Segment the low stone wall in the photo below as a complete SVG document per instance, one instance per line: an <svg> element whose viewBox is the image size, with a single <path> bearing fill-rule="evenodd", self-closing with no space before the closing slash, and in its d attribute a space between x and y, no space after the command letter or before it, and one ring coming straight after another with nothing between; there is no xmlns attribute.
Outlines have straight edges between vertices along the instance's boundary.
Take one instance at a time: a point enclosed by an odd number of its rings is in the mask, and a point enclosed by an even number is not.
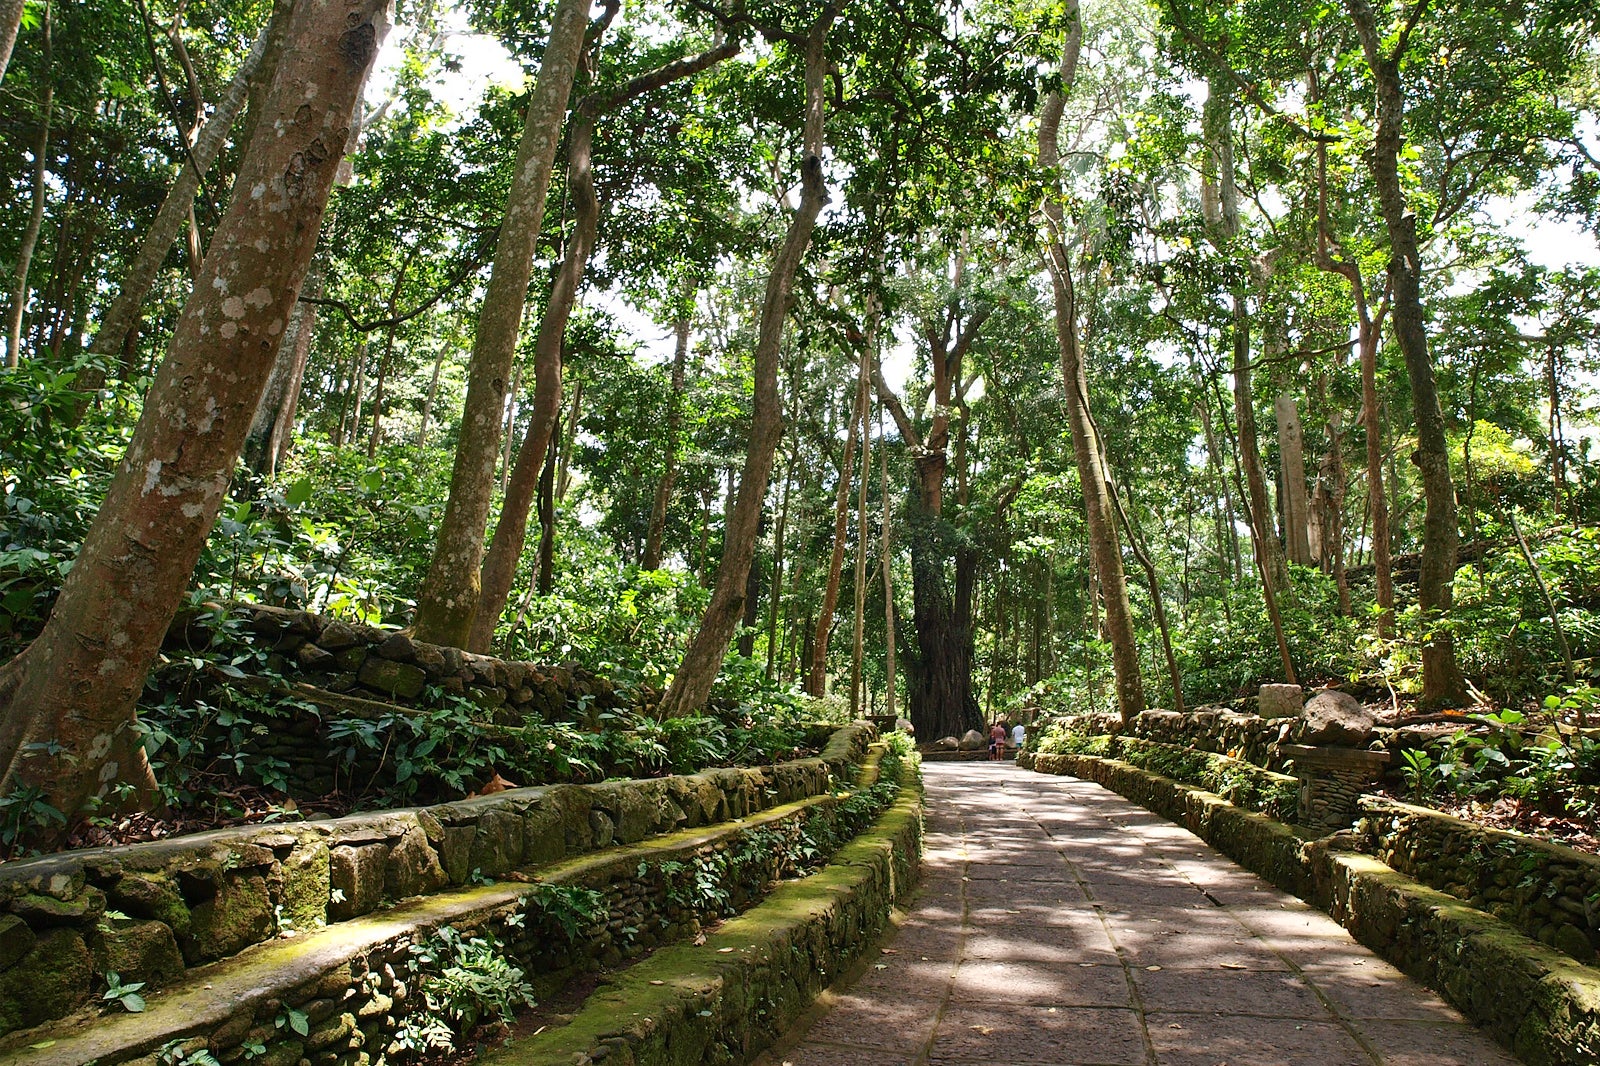
<svg viewBox="0 0 1600 1066"><path fill-rule="evenodd" d="M1125 726L1119 716L1112 714L1087 714L1055 716L1047 721L1062 723L1074 732L1090 735L1115 734L1234 757L1270 770L1283 771L1286 765L1278 750L1279 745L1288 741L1296 718L1269 719L1219 708L1200 708L1186 713L1158 710L1142 712ZM1042 721L1035 724L1035 736L1047 722Z"/></svg>
<svg viewBox="0 0 1600 1066"><path fill-rule="evenodd" d="M870 726L859 724L836 730L819 757L758 768L730 769L663 779L517 789L454 803L307 823L246 827L130 846L73 852L0 864L0 1034L60 1017L90 999L107 971L156 989L197 967L285 934L299 934L368 914L387 901L428 894L665 832L714 824L828 792L848 780L874 734Z"/></svg>
<svg viewBox="0 0 1600 1066"><path fill-rule="evenodd" d="M1490 912L1535 939L1582 962L1594 964L1600 944L1600 857L1519 834L1493 830L1429 809L1368 796L1361 801L1362 818L1357 828L1365 839L1365 849L1392 868L1479 909Z"/></svg>
<svg viewBox="0 0 1600 1066"><path fill-rule="evenodd" d="M1318 840L1301 839L1289 826L1233 807L1217 796L1116 761L1083 755L1037 755L1032 764L1040 772L1066 774L1096 781L1143 806L1169 817L1270 882L1328 911L1360 941L1441 994L1531 1066L1590 1066L1600 1059L1600 970L1584 965L1528 937L1495 916L1427 886L1369 856L1342 850L1356 839L1355 834L1338 834Z"/></svg>
<svg viewBox="0 0 1600 1066"><path fill-rule="evenodd" d="M745 1062L771 1044L808 1009L818 994L869 951L886 929L892 905L906 898L913 886L921 851L921 800L918 791L903 788L900 798L876 827L842 849L824 871L778 889L766 902L721 926L701 944L684 944L665 949L623 973L593 996L571 1023L518 1042L483 1058L485 1066L669 1066Z"/></svg>

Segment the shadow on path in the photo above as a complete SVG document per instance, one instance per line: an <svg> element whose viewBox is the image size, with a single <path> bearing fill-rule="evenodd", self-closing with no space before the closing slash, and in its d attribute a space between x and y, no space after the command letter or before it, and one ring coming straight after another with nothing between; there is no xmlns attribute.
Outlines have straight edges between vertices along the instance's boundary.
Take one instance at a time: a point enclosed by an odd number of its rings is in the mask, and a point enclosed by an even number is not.
<svg viewBox="0 0 1600 1066"><path fill-rule="evenodd" d="M1012 763L927 764L927 827L922 889L895 937L853 986L831 992L809 1024L760 1061L767 1066L901 1066L949 1063L1024 1066L1503 1066L1516 1061L1433 994L1360 945L1329 917L1244 870L1186 831L1092 783L1020 770Z"/></svg>

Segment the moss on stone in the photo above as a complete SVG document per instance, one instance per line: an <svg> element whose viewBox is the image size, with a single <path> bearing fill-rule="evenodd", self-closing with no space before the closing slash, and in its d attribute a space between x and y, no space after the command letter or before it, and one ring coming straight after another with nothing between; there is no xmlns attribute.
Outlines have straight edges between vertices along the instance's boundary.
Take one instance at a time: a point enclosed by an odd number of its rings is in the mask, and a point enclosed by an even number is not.
<svg viewBox="0 0 1600 1066"><path fill-rule="evenodd" d="M59 928L45 932L16 965L0 975L0 1033L39 1024L74 1008L88 999L95 974L93 959L82 935L76 930Z"/></svg>

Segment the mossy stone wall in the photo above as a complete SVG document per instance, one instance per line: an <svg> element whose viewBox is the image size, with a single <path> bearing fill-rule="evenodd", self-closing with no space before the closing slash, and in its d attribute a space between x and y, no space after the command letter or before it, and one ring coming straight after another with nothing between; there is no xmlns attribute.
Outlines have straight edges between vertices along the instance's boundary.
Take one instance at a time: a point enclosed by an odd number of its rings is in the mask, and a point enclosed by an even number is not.
<svg viewBox="0 0 1600 1066"><path fill-rule="evenodd" d="M762 767L720 770L663 779L517 789L455 803L290 825L235 828L143 844L65 853L0 865L0 1034L67 1014L92 998L108 970L155 989L176 979L185 969L226 958L253 944L357 918L392 900L456 888L519 869L661 834L724 822L825 793L848 780L875 732L861 723L836 730L819 757Z"/></svg>

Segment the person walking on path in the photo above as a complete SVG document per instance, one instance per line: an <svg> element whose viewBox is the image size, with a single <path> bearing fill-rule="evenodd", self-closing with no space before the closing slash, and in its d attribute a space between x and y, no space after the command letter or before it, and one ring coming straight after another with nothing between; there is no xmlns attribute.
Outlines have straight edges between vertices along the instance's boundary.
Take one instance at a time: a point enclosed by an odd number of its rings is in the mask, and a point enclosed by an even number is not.
<svg viewBox="0 0 1600 1066"><path fill-rule="evenodd" d="M1007 734L1003 722L996 720L992 725L990 731L990 743L989 747L991 760L1003 760Z"/></svg>

